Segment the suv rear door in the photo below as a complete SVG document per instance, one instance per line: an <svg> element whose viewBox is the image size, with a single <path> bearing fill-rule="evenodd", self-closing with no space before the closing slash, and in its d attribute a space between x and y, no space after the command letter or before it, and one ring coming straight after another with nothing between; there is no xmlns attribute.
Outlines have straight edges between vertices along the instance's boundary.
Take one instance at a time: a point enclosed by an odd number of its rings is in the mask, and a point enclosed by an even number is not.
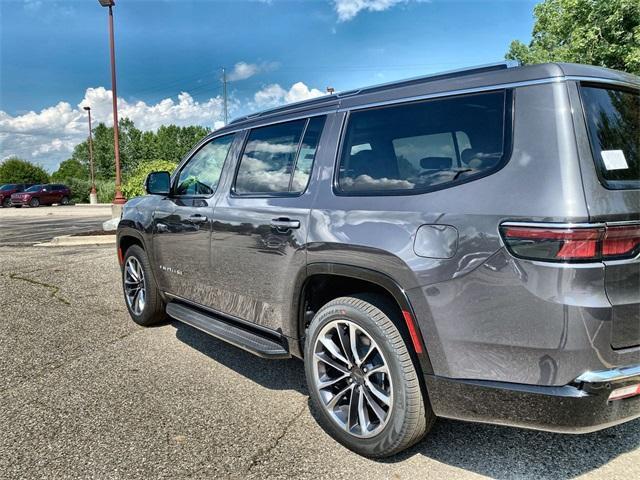
<svg viewBox="0 0 640 480"><path fill-rule="evenodd" d="M581 167L590 221L606 223L608 228L625 229L629 251L619 259L605 261L605 286L607 295L613 306L611 344L614 349L622 349L640 345L640 247L638 243L640 234L640 83L627 85L590 82L584 82L575 85L574 96L575 102L581 104L582 108L574 108L576 130L581 159Z"/></svg>
<svg viewBox="0 0 640 480"><path fill-rule="evenodd" d="M254 128L247 132L230 191L221 198L214 211L211 280L215 297L210 306L222 312L274 330L281 328L291 309L292 290L299 273L306 268L305 246L308 222L314 194L311 187L307 187L326 116L309 118Z"/></svg>

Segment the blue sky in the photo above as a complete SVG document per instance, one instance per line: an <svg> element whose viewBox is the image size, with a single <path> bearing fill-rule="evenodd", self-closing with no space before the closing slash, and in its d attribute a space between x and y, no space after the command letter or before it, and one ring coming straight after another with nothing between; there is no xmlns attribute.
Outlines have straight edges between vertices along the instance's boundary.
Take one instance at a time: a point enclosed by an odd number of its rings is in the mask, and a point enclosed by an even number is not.
<svg viewBox="0 0 640 480"><path fill-rule="evenodd" d="M501 61L512 39L529 40L533 23L532 12L535 1L391 0L222 1L202 0L116 0L115 14L118 92L122 110L144 129L153 129L164 123L221 125L221 68L225 66L230 76L231 116L320 94L328 85L340 90L471 65ZM110 78L108 58L107 13L95 0L0 0L0 158L15 154L44 165L51 170L68 157L73 145L84 138L86 127L81 106L91 104L98 121L109 122Z"/></svg>

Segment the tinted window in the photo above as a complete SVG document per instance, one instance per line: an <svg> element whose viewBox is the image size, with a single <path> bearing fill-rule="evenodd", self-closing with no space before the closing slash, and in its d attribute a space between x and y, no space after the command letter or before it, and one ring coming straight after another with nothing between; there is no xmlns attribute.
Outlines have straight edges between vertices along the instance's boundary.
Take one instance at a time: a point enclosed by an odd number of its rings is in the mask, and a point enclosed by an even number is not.
<svg viewBox="0 0 640 480"><path fill-rule="evenodd" d="M293 192L301 193L306 189L314 161L318 145L325 121L325 116L311 118L306 128L302 143L300 147L297 160L295 165L294 174L290 190Z"/></svg>
<svg viewBox="0 0 640 480"><path fill-rule="evenodd" d="M293 173L300 141L308 120L299 120L295 121L253 129L250 133L239 166L235 184L235 193L242 194L283 193L290 193ZM302 171L300 176L305 176ZM301 169L305 167L301 164Z"/></svg>
<svg viewBox="0 0 640 480"><path fill-rule="evenodd" d="M0 191L5 191L12 190L19 187L18 185L8 184L0 186Z"/></svg>
<svg viewBox="0 0 640 480"><path fill-rule="evenodd" d="M459 182L494 171L502 165L504 158L506 92L500 91L358 111L351 113L343 145L338 176L339 188L345 192L401 192L411 190L427 190Z"/></svg>
<svg viewBox="0 0 640 480"><path fill-rule="evenodd" d="M41 190L42 186L40 185L34 185L25 190L25 192L37 192Z"/></svg>
<svg viewBox="0 0 640 480"><path fill-rule="evenodd" d="M175 190L175 194L180 195L210 195L214 193L217 187L225 160L232 142L234 135L227 135L213 140L201 147L191 158L180 172Z"/></svg>
<svg viewBox="0 0 640 480"><path fill-rule="evenodd" d="M636 184L640 179L640 93L635 91L606 88L599 86L582 86L581 91L587 123L595 161L601 177L611 186L624 188L624 182L632 182Z"/></svg>

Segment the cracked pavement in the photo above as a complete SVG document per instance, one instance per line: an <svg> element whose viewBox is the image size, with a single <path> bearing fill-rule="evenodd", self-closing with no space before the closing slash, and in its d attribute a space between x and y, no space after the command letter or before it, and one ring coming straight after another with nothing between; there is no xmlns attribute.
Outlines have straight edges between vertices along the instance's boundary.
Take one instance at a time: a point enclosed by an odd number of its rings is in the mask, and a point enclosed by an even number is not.
<svg viewBox="0 0 640 480"><path fill-rule="evenodd" d="M626 478L640 476L640 420L585 436L570 436L440 420L427 438L403 454L380 462L356 456L331 439L317 424L309 407L302 363L296 360L271 361L257 358L175 321L145 330L129 320L120 290L119 270L113 246L101 247L18 248L0 247L0 384L0 478L114 478L338 478L359 479L470 478L485 476L500 478Z"/></svg>

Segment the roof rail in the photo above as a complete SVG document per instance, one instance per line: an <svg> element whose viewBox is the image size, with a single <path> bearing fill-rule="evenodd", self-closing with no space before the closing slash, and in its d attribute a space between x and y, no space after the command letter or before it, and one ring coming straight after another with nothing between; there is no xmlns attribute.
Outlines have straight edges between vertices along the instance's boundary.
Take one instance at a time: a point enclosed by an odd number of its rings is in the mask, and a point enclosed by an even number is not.
<svg viewBox="0 0 640 480"><path fill-rule="evenodd" d="M430 80L436 80L448 78L454 78L471 74L511 68L520 66L520 62L515 60L506 60L504 61L451 70L389 82L327 95L323 95L312 99L295 102L239 117L232 120L229 125L275 113L280 111L285 112L293 110L298 106L307 106L316 103L325 103L332 98L336 100L350 96L386 88L392 86L403 86Z"/></svg>

